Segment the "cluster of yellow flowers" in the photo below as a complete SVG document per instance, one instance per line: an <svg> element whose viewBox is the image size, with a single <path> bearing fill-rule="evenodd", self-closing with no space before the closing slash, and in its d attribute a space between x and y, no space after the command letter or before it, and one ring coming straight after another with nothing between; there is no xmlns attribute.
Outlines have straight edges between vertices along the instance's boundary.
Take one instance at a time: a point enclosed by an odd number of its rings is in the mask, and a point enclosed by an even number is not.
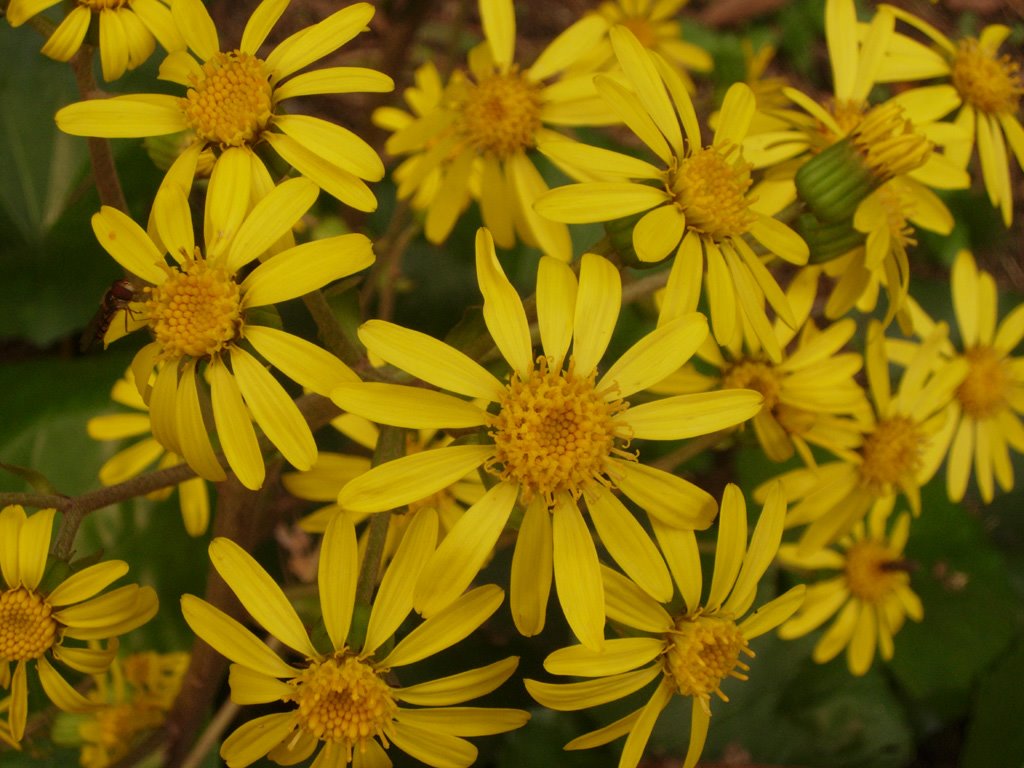
<svg viewBox="0 0 1024 768"><path fill-rule="evenodd" d="M424 62L398 106L377 109L397 191L431 243L442 245L474 205L483 219L474 244L482 319L472 343L449 343L381 317L366 319L348 341L316 343L286 328L277 306L297 298L322 302L321 290L375 265L374 242L358 231L303 241L296 227L324 192L342 206L371 213L386 166L368 141L336 123L303 112L302 97L391 91L390 76L355 65L308 69L365 31L375 15L371 3L350 4L268 48L266 42L290 0L261 0L236 43L224 44L202 0L77 0L42 49L52 59L71 60L95 24L104 79L113 80L146 61L158 41L168 52L158 72L174 91L82 100L56 112L57 126L71 135L106 138L181 137L181 148L156 192L145 227L111 204L92 216L94 236L126 273L102 326L104 344L143 328L148 336L112 395L134 412L96 417L88 427L95 439L144 438L106 463L99 479L111 486L157 466L188 464L195 476L180 488L186 530L204 536L211 514L205 481L262 489L274 452L294 468L282 484L295 497L330 504L302 521L307 532L323 533L316 572L321 624L313 630L253 554L226 537L211 540L209 559L270 645L220 605L184 594L180 609L194 633L230 661L231 700L263 708L223 741L220 753L230 767L257 762L384 768L394 748L437 768L474 764L472 737L511 731L530 718L522 709L463 705L495 690L516 673L516 656L425 682L402 683L404 669L476 633L504 602L505 588L476 582L496 551L512 546L506 583L512 622L526 638L544 632L551 589L577 643L550 653L543 669L581 682L524 681L530 697L552 710L579 710L651 690L643 707L565 745L582 750L625 737L619 768L638 765L659 715L676 695L693 699L686 768L699 760L723 680L757 674L750 643L767 631L795 639L833 620L813 650L821 663L845 651L853 675L894 654L893 637L906 619L923 619L903 551L921 507L920 489L946 461L949 498L962 500L972 475L985 502L1013 486L1010 451L1024 452L1024 362L1012 355L1024 336L1024 306L998 321L996 285L965 250L952 267L952 297L959 333L931 320L908 293L916 227L948 235L954 219L934 190L964 189L978 166L986 194L1008 227L1012 222L1011 164L1024 167L1019 65L998 51L1010 30L994 26L956 42L906 11L883 4L858 20L852 0L826 0L825 29L834 93L818 98L758 76L729 87L716 115L697 115L692 74L710 70L710 55L681 38L676 17L685 0L608 0L564 30L528 63L519 57L513 0L479 0L482 39L449 74ZM158 611L153 588L133 585L96 596L128 570L121 560L80 566L47 556L56 513L9 506L0 513L0 687L11 695L0 707L0 741L20 745L30 709L26 668L34 663L44 694L61 709L81 716L84 766L99 768L123 757L140 730L159 728L185 673L186 659L148 660L126 693L116 640ZM767 459L791 468L755 489L726 484L719 501L651 442L692 440L693 454L736 439L747 423ZM495 250L523 243L537 250L535 292L523 300ZM359 455L319 451L306 405L334 403L333 424ZM624 306L647 296L645 333L624 343L617 327ZM775 561L793 572L791 588L758 601L758 582ZM57 0L8 0L7 19L18 27ZM717 524L713 569L705 589L699 533ZM576 224L603 224L603 239L580 250L571 237ZM85 695L56 671L53 660L91 677L97 690ZM366 520L385 520L386 542L376 549L355 530ZM616 150L582 142L613 125ZM796 584L817 568L835 572L829 579ZM750 527L744 490L762 507ZM914 84L879 102L886 83ZM385 437L406 429L397 452ZM143 720L123 715L133 701Z"/></svg>

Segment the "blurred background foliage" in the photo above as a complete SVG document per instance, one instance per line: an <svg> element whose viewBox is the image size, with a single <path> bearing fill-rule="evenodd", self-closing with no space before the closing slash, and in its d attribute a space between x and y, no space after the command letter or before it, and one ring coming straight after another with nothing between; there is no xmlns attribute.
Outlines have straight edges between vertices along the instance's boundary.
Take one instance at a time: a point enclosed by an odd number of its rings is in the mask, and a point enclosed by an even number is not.
<svg viewBox="0 0 1024 768"><path fill-rule="evenodd" d="M749 682L726 684L729 704L716 703L704 766L842 766L846 768L1021 768L1024 764L1024 498L1018 490L985 506L971 491L961 506L947 502L942 471L923 492L924 513L914 524L907 554L913 565L912 585L924 602L925 620L897 634L895 660L858 679L850 677L843 658L818 666L809 658L817 633L793 642L761 638ZM79 337L119 269L96 244L88 221L100 204L90 181L85 141L58 133L51 117L57 108L77 98L70 69L37 54L41 41L29 28L14 30L0 23L0 346L0 463L36 470L57 492L74 495L97 487L97 469L117 448L90 440L84 426L90 416L115 411L108 394L141 340L126 339L107 350L80 350ZM157 588L163 608L157 618L125 639L126 649L188 650L192 639L176 607L182 592L204 593L206 540L185 535L174 498L160 502L140 499L90 515L75 546L80 557L98 553L127 560L134 578ZM698 113L707 116L731 82L744 77L744 46L777 48L771 70L811 93L829 89L820 0L705 0L684 9L686 38L707 48L717 64L713 76L699 81ZM936 319L952 320L947 271L957 250L968 246L1000 285L1003 310L1020 302L1024 287L1021 233L1023 190L1018 172L1016 225L1007 233L979 189L942 195L958 222L947 238L923 233L912 255L912 294ZM390 278L398 281L395 321L443 337L479 299L472 263L475 215L469 214L442 248L414 236ZM422 60L459 56L479 37L465 2L383 0L371 33L344 55L353 62L378 64L405 23L419 24L415 45L405 51L394 100ZM578 767L614 764L619 748L563 753L564 742L639 705L639 696L592 713L556 714L535 708L529 725L506 736L480 740L481 765ZM522 656L522 676L543 676L541 660L569 635L555 614L537 643L518 638L505 611L438 665L441 674L458 659L493 660L495 648ZM945 3L908 2L905 6L945 30L973 31L988 23L1006 23L1014 29L1007 48L1020 54L1024 31L1021 1L961 0ZM765 460L748 435L740 435L730 449L695 459L683 469L716 497L732 477L747 492L780 469ZM590 6L584 1L517 0L523 50L538 48ZM132 215L142 222L160 176L139 141L115 141L113 145ZM361 227L376 239L386 231L397 211L392 184L375 185L381 208L364 220L323 195L308 226L334 229ZM278 537L292 546L261 549L262 561L278 565L283 582L301 596L302 537L293 524L308 509L287 499L280 503ZM688 741L689 700L677 699L653 734L646 768L676 767ZM3 753L3 768L77 763L74 751L48 745L43 721L22 754ZM383 136L368 123L369 105L327 99L317 108L381 146ZM225 39L236 38L254 0L213 0L209 5ZM274 34L282 37L337 5L326 0L295 0ZM538 253L525 248L501 255L508 273L526 296L533 283ZM116 86L123 91L152 90L158 56ZM649 305L625 311L622 337L637 337L653 318ZM489 703L532 708L524 690L511 683ZM0 470L0 491L28 490L22 475ZM600 234L580 227L574 234L579 250ZM776 574L774 589L786 587L786 575ZM491 569L507 570L502 552Z"/></svg>

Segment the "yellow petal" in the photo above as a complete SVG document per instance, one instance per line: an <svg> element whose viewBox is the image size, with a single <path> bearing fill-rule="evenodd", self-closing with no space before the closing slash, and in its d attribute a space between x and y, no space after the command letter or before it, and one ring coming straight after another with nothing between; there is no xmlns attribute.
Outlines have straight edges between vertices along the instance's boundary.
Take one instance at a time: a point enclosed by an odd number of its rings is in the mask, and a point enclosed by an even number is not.
<svg viewBox="0 0 1024 768"><path fill-rule="evenodd" d="M228 682L231 690L231 702L241 705L264 704L284 700L295 694L295 686L281 681L260 671L236 663L230 665Z"/></svg>
<svg viewBox="0 0 1024 768"><path fill-rule="evenodd" d="M49 595L47 599L51 606L59 607L74 604L91 598L128 572L128 565L124 561L117 560L98 563L73 574L56 587Z"/></svg>
<svg viewBox="0 0 1024 768"><path fill-rule="evenodd" d="M490 47L491 54L495 65L501 71L507 70L513 61L516 33L514 4L509 0L492 0L480 4L481 20L485 38Z"/></svg>
<svg viewBox="0 0 1024 768"><path fill-rule="evenodd" d="M239 347L232 347L231 352L231 363L239 389L256 422L288 461L299 470L308 470L316 459L317 448L307 423L295 404L274 377L251 355Z"/></svg>
<svg viewBox="0 0 1024 768"><path fill-rule="evenodd" d="M537 200L549 191L547 183L537 168L524 152L520 151L508 158L505 164L509 188L513 189L516 207L517 226L524 228L535 245L544 253L566 262L571 261L573 254L571 238L567 227L562 223L551 220L539 214L535 207Z"/></svg>
<svg viewBox="0 0 1024 768"><path fill-rule="evenodd" d="M576 21L556 37L541 53L527 71L527 77L534 82L544 80L567 68L584 53L593 49L600 41L607 29L608 23L601 14L595 13L585 15Z"/></svg>
<svg viewBox="0 0 1024 768"><path fill-rule="evenodd" d="M528 324L522 303L515 289L505 275L497 258L490 233L482 227L476 234L476 264L478 284L484 297L484 319L495 343L514 370L522 374L531 370L533 366L533 349Z"/></svg>
<svg viewBox="0 0 1024 768"><path fill-rule="evenodd" d="M112 207L103 206L100 212L93 215L91 222L94 233L101 246L123 267L129 272L152 284L159 285L165 280L166 274L158 265L165 260L146 233L127 215Z"/></svg>
<svg viewBox="0 0 1024 768"><path fill-rule="evenodd" d="M34 590L39 586L46 568L46 563L52 532L54 518L56 513L55 509L44 509L36 512L26 518L20 527L18 569L20 583L30 590Z"/></svg>
<svg viewBox="0 0 1024 768"><path fill-rule="evenodd" d="M437 765L443 768L467 768L475 762L478 754L477 748L467 741L457 736L420 728L396 721L393 725L391 740L400 750L428 765ZM445 756L443 761L437 758L441 755Z"/></svg>
<svg viewBox="0 0 1024 768"><path fill-rule="evenodd" d="M577 294L573 321L574 339L572 358L575 362L575 369L579 375L586 376L596 369L607 348L617 321L621 305L621 280L617 269L604 257L585 253L581 261L579 286Z"/></svg>
<svg viewBox="0 0 1024 768"><path fill-rule="evenodd" d="M376 198L363 181L353 174L331 164L289 136L268 131L262 136L281 157L303 175L314 182L325 191L342 202L360 211L369 212L376 210L377 204Z"/></svg>
<svg viewBox="0 0 1024 768"><path fill-rule="evenodd" d="M227 477L213 449L202 412L197 385L196 369L197 361L191 360L182 368L182 376L177 390L175 407L176 429L182 454L188 464L203 478L216 482L223 481Z"/></svg>
<svg viewBox="0 0 1024 768"><path fill-rule="evenodd" d="M672 149L659 129L634 92L630 91L607 75L596 75L593 80L595 88L599 94L641 141L667 165L671 165L675 160Z"/></svg>
<svg viewBox="0 0 1024 768"><path fill-rule="evenodd" d="M735 485L729 482L725 489L720 510L718 535L711 586L706 604L709 611L717 611L734 585L744 558L747 540L747 517L746 506L742 491Z"/></svg>
<svg viewBox="0 0 1024 768"><path fill-rule="evenodd" d="M43 655L36 660L40 681L47 697L63 711L75 713L87 712L95 708L96 704L85 697L66 681L53 667Z"/></svg>
<svg viewBox="0 0 1024 768"><path fill-rule="evenodd" d="M274 116L274 126L326 162L368 181L379 181L384 175L384 165L372 147L356 134L341 126L316 117L295 114Z"/></svg>
<svg viewBox="0 0 1024 768"><path fill-rule="evenodd" d="M21 586L20 567L20 532L26 518L24 510L20 505L9 505L0 510L0 571L8 587L15 588Z"/></svg>
<svg viewBox="0 0 1024 768"><path fill-rule="evenodd" d="M359 572L359 555L354 525L348 515L340 514L334 517L328 525L322 541L317 579L320 592L320 601L324 624L335 650L346 648L346 640L350 629Z"/></svg>
<svg viewBox="0 0 1024 768"><path fill-rule="evenodd" d="M618 60L628 80L635 90L639 100L673 150L676 156L680 157L684 155L683 138L678 119L662 80L650 54L626 26L616 25L609 30L609 37Z"/></svg>
<svg viewBox="0 0 1024 768"><path fill-rule="evenodd" d="M601 542L615 561L633 581L660 602L670 602L673 592L673 585L664 561L653 542L640 524L619 500L611 493L601 487L586 504Z"/></svg>
<svg viewBox="0 0 1024 768"><path fill-rule="evenodd" d="M346 484L339 494L338 503L343 507L354 512L372 512L392 509L427 497L461 479L481 465L494 451L493 445L461 445L426 451L384 463Z"/></svg>
<svg viewBox="0 0 1024 768"><path fill-rule="evenodd" d="M611 179L622 182L634 179L659 179L662 174L654 165L628 155L602 148L582 144L562 138L538 144L539 151L557 163L568 167L581 169L596 178Z"/></svg>
<svg viewBox="0 0 1024 768"><path fill-rule="evenodd" d="M583 645L573 645L552 652L544 661L544 667L550 674L584 677L604 677L634 670L648 663L658 657L664 649L665 643L663 639L650 637L626 637L606 640L603 650L596 651Z"/></svg>
<svg viewBox="0 0 1024 768"><path fill-rule="evenodd" d="M207 373L211 386L211 401L214 418L220 443L231 468L245 487L255 490L262 486L265 475L265 469L262 456L249 414L234 376L218 358L214 356L207 367Z"/></svg>
<svg viewBox="0 0 1024 768"><path fill-rule="evenodd" d="M473 589L439 612L426 620L399 642L391 652L376 665L381 668L400 667L424 659L456 644L473 632L497 610L504 598L504 592L496 585L487 585Z"/></svg>
<svg viewBox="0 0 1024 768"><path fill-rule="evenodd" d="M244 333L245 339L275 368L307 389L325 396L329 395L334 388L341 384L357 381L357 375L339 359L325 350L302 338L274 328L247 324Z"/></svg>
<svg viewBox="0 0 1024 768"><path fill-rule="evenodd" d="M319 193L317 185L308 179L300 177L284 181L258 202L246 216L232 239L227 252L226 269L235 272L261 255L295 224L314 204Z"/></svg>
<svg viewBox="0 0 1024 768"><path fill-rule="evenodd" d="M724 98L712 144L718 146L740 145L748 132L755 110L756 104L755 95L746 83L737 82L730 87Z"/></svg>
<svg viewBox="0 0 1024 768"><path fill-rule="evenodd" d="M576 305L578 288L577 280L571 269L563 262L552 257L542 257L538 268L537 287L537 309L538 323L544 355L553 361L553 368L559 369L568 351L573 333L573 309Z"/></svg>
<svg viewBox="0 0 1024 768"><path fill-rule="evenodd" d="M68 105L57 111L55 118L59 129L71 135L113 138L138 138L163 135L180 132L189 127L185 117L174 98L170 96L142 100L138 97L121 96L104 99L93 99Z"/></svg>
<svg viewBox="0 0 1024 768"><path fill-rule="evenodd" d="M175 0L171 5L171 11L175 22L189 47L198 54L204 62L212 58L220 51L216 27L213 21L201 0Z"/></svg>
<svg viewBox="0 0 1024 768"><path fill-rule="evenodd" d="M661 682L642 709L640 715L634 723L625 742L620 760L623 766L638 764L647 745L648 740L656 722L661 713L675 695L675 690L672 682L666 677ZM694 706L698 705L695 699Z"/></svg>
<svg viewBox="0 0 1024 768"><path fill-rule="evenodd" d="M442 678L395 689L395 695L399 701L419 706L431 707L455 704L485 695L493 691L512 675L518 665L519 657L510 657L489 665Z"/></svg>
<svg viewBox="0 0 1024 768"><path fill-rule="evenodd" d="M380 320L369 320L359 328L359 338L370 352L414 376L444 389L470 397L498 401L504 393L504 386L489 372L462 352L426 334Z"/></svg>
<svg viewBox="0 0 1024 768"><path fill-rule="evenodd" d="M687 394L662 399L630 408L620 417L633 428L634 438L643 439L676 440L704 435L739 424L754 416L762 408L763 396L754 390L735 389L712 392Z"/></svg>
<svg viewBox="0 0 1024 768"><path fill-rule="evenodd" d="M686 758L683 764L683 768L695 768L700 758L706 739L710 723L710 716L695 698L691 707L691 726Z"/></svg>
<svg viewBox="0 0 1024 768"><path fill-rule="evenodd" d="M632 235L632 241L639 260L646 263L660 262L679 246L685 231L685 215L674 205L670 203L648 211L635 225Z"/></svg>
<svg viewBox="0 0 1024 768"><path fill-rule="evenodd" d="M614 464L621 475L617 480L618 488L643 509L653 518L657 518L665 524L673 527L703 530L709 526L717 513L717 505L712 496L689 481L662 470L639 463L617 460Z"/></svg>
<svg viewBox="0 0 1024 768"><path fill-rule="evenodd" d="M229 766L247 766L263 757L275 747L287 740L298 726L298 717L295 710L284 713L276 713L255 718L244 723L232 732L224 741L220 749L220 755Z"/></svg>
<svg viewBox="0 0 1024 768"><path fill-rule="evenodd" d="M374 15L374 8L370 3L361 2L343 8L315 25L302 29L279 44L267 57L266 64L276 82L333 52L352 39L363 30Z"/></svg>
<svg viewBox="0 0 1024 768"><path fill-rule="evenodd" d="M211 561L218 572L254 619L287 646L311 658L317 655L295 610L275 582L251 555L230 539L219 537L210 542L209 553Z"/></svg>
<svg viewBox="0 0 1024 768"><path fill-rule="evenodd" d="M706 318L698 313L688 313L659 326L635 343L609 368L597 383L598 390L608 387L614 387L615 396L624 398L654 385L678 369L691 357L707 338L708 328Z"/></svg>
<svg viewBox="0 0 1024 768"><path fill-rule="evenodd" d="M553 562L556 591L566 620L576 636L584 645L599 650L604 644L604 596L596 550L591 536L575 501L563 494L556 502L553 512L552 529Z"/></svg>
<svg viewBox="0 0 1024 768"><path fill-rule="evenodd" d="M666 192L662 189L644 184L628 182L587 182L558 187L547 192L536 201L535 208L541 215L556 221L567 223L587 223L611 220L633 215L663 205L669 201Z"/></svg>
<svg viewBox="0 0 1024 768"><path fill-rule="evenodd" d="M786 511L785 499L782 494L781 484L776 484L771 488L758 521L740 571L735 583L732 593L723 605L723 610L738 616L743 615L752 603L756 593L759 580L775 557L782 535Z"/></svg>
<svg viewBox="0 0 1024 768"><path fill-rule="evenodd" d="M58 61L69 61L80 49L88 30L92 16L91 11L87 8L79 6L72 9L52 33L42 48L40 53Z"/></svg>
<svg viewBox="0 0 1024 768"><path fill-rule="evenodd" d="M445 707L426 709L406 709L400 708L395 718L398 723L407 726L411 725L423 730L447 735L462 736L483 736L506 732L522 726L530 719L529 713L518 709L487 707Z"/></svg>
<svg viewBox="0 0 1024 768"><path fill-rule="evenodd" d="M655 664L644 669L582 682L561 684L550 684L527 679L523 681L531 696L545 707L559 711L574 711L600 705L628 696L643 687L662 674L659 665Z"/></svg>
<svg viewBox="0 0 1024 768"><path fill-rule="evenodd" d="M796 612L803 602L807 585L799 584L773 600L757 609L754 613L750 614L738 627L746 639L751 640L773 629L781 624Z"/></svg>
<svg viewBox="0 0 1024 768"><path fill-rule="evenodd" d="M382 424L418 429L469 428L488 424L491 418L488 413L473 403L437 391L397 384L378 382L361 382L341 385L333 390L332 397L336 403L348 411L366 416Z"/></svg>
<svg viewBox="0 0 1024 768"><path fill-rule="evenodd" d="M518 489L513 483L501 482L496 485L466 511L447 534L423 570L415 591L415 608L424 616L433 616L463 593L489 557L499 536L504 529L517 497Z"/></svg>
<svg viewBox="0 0 1024 768"><path fill-rule="evenodd" d="M290 0L262 0L252 13L244 28L240 44L239 50L248 54L255 55L271 30L289 4Z"/></svg>
<svg viewBox="0 0 1024 768"><path fill-rule="evenodd" d="M544 628L553 572L552 560L553 556L552 541L551 515L544 501L538 496L533 499L528 506L519 530L512 559L510 579L510 607L516 628L523 636L531 637L540 633Z"/></svg>
<svg viewBox="0 0 1024 768"><path fill-rule="evenodd" d="M324 68L296 75L275 89L275 97L280 100L302 96L367 92L380 93L389 92L394 89L394 82L391 77L372 69L360 67L341 66Z"/></svg>
<svg viewBox="0 0 1024 768"><path fill-rule="evenodd" d="M688 612L695 613L699 607L703 583L700 555L694 531L667 526L656 518L652 518L651 522L654 533Z"/></svg>
<svg viewBox="0 0 1024 768"><path fill-rule="evenodd" d="M606 614L609 620L646 632L663 633L673 626L673 620L663 606L625 576L602 565L601 570L604 588Z"/></svg>

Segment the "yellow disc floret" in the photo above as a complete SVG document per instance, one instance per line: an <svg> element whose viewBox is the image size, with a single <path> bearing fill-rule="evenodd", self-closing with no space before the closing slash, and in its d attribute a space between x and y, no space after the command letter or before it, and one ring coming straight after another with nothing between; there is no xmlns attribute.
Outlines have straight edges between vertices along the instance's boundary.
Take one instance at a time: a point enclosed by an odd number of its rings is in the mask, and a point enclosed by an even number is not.
<svg viewBox="0 0 1024 768"><path fill-rule="evenodd" d="M853 144L861 156L863 164L876 180L881 182L912 171L924 164L932 152L933 144L904 116L902 106L889 102L873 107L850 133Z"/></svg>
<svg viewBox="0 0 1024 768"><path fill-rule="evenodd" d="M906 564L899 556L882 542L872 539L864 539L853 544L846 553L845 579L847 587L854 596L866 602L876 603L888 596L898 585L906 583L908 579Z"/></svg>
<svg viewBox="0 0 1024 768"><path fill-rule="evenodd" d="M1024 87L1020 75L1020 66L1006 55L998 57L992 52L982 49L976 38L968 38L959 42L952 68L952 83L963 99L980 111L990 114L1013 114L1017 112Z"/></svg>
<svg viewBox="0 0 1024 768"><path fill-rule="evenodd" d="M272 90L263 61L247 53L233 51L226 53L218 53L202 65L202 75L195 77L193 86L179 102L191 127L200 139L226 147L240 146L253 143L269 122L273 106Z"/></svg>
<svg viewBox="0 0 1024 768"><path fill-rule="evenodd" d="M578 498L592 481L610 485L608 477L612 457L636 458L620 448L630 438L623 424L614 418L629 406L620 399L607 399L595 390L595 373L585 377L576 375L571 362L568 370L550 370L546 358L539 357L537 366L525 376L513 375L501 401L499 413L493 417L489 430L495 442L495 456L487 465L488 470L505 480L518 483L522 489L522 500L527 502L539 494L551 504L558 493L567 492Z"/></svg>
<svg viewBox="0 0 1024 768"><path fill-rule="evenodd" d="M537 133L541 127L541 107L540 86L530 82L515 70L505 74L494 74L476 83L466 82L466 91L458 107L457 129L467 142L481 153L492 153L501 159L535 146Z"/></svg>
<svg viewBox="0 0 1024 768"><path fill-rule="evenodd" d="M898 416L878 422L873 432L867 435L861 448L862 461L860 468L862 480L875 493L890 493L893 486L912 484L921 463L923 436L918 426L908 418Z"/></svg>
<svg viewBox="0 0 1024 768"><path fill-rule="evenodd" d="M749 209L751 201L745 196L751 184L751 165L736 157L730 157L731 151L721 147L706 147L683 159L677 171L670 175L670 190L685 215L688 228L708 235L718 241L746 233L756 218Z"/></svg>
<svg viewBox="0 0 1024 768"><path fill-rule="evenodd" d="M54 645L59 625L51 616L51 607L41 595L23 587L0 592L0 660L22 661L39 658Z"/></svg>
<svg viewBox="0 0 1024 768"><path fill-rule="evenodd" d="M741 653L749 657L754 656L740 630L732 620L724 617L700 615L694 616L685 615L677 619L674 628L664 635L667 643L663 661L664 673L672 679L681 695L696 697L707 712L712 692L727 702L719 686L727 676L746 681L749 666L740 660Z"/></svg>
<svg viewBox="0 0 1024 768"><path fill-rule="evenodd" d="M175 359L186 355L198 358L217 353L239 336L242 325L239 286L229 271L222 267L212 266L203 258L190 258L177 270L168 269L169 276L161 285L145 289L149 296L145 304L145 314L156 339L162 345L162 354L165 359Z"/></svg>
<svg viewBox="0 0 1024 768"><path fill-rule="evenodd" d="M348 761L352 761L354 748L361 749L361 744L377 736L387 745L397 707L391 689L371 666L354 656L337 654L322 661L315 661L297 678L292 681L298 688L292 699L297 705L299 728L319 740L338 743L346 748Z"/></svg>
<svg viewBox="0 0 1024 768"><path fill-rule="evenodd" d="M993 349L987 346L979 346L966 351L964 356L968 363L968 373L956 392L957 397L967 415L977 419L984 419L994 416L1006 407L1006 398L1009 381L1002 357Z"/></svg>
<svg viewBox="0 0 1024 768"><path fill-rule="evenodd" d="M745 359L730 366L723 372L721 389L731 389L735 388L752 389L762 394L764 401L763 407L767 410L774 409L779 402L781 391L781 383L780 376L775 367L769 363L752 359Z"/></svg>

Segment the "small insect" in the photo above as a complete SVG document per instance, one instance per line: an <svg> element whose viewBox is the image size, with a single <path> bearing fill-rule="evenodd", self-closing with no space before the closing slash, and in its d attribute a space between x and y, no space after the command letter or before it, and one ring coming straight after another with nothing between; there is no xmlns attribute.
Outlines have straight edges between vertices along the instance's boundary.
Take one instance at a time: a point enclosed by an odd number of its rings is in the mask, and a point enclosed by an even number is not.
<svg viewBox="0 0 1024 768"><path fill-rule="evenodd" d="M96 343L103 341L115 315L122 310L126 313L125 317L126 331L128 318L134 314L130 306L131 302L135 300L137 289L135 284L130 279L122 278L113 282L104 294L99 308L92 318L84 331L80 340L80 346L83 353Z"/></svg>

